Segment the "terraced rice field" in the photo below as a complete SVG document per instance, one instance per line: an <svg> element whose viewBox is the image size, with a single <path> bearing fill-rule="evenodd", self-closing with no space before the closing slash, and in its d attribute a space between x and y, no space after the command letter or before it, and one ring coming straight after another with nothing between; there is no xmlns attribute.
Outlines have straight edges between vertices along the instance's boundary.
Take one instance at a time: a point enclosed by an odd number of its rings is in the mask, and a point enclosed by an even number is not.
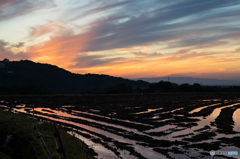
<svg viewBox="0 0 240 159"><path fill-rule="evenodd" d="M32 105L34 102L35 108L35 117L41 120L54 120L63 125L69 132L83 141L92 149L96 152L95 157L100 158L115 159L113 158L133 159L137 158L144 159L164 159L181 158L185 159L196 158L212 158L209 152L212 150L231 151L240 151L240 94L156 94L152 95L122 95L76 96L60 96L30 97L5 97L0 100L0 108L7 110L13 100L15 107L15 112L22 113L32 118ZM229 156L225 155L218 155L213 158L240 158L240 155Z"/></svg>

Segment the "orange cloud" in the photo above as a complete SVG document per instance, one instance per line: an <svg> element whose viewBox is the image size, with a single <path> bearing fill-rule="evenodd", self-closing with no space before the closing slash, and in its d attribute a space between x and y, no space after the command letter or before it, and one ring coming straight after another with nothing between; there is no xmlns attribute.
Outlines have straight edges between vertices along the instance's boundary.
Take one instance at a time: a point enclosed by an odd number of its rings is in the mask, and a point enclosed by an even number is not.
<svg viewBox="0 0 240 159"><path fill-rule="evenodd" d="M57 29L62 27L62 25L58 24L46 24L48 25L43 26L45 25L39 25L34 27L30 27L30 32L29 34L30 38L34 38L44 35L48 33L50 33Z"/></svg>
<svg viewBox="0 0 240 159"><path fill-rule="evenodd" d="M132 78L149 77L163 76L174 75L181 75L199 77L203 74L214 73L212 74L229 71L237 66L240 60L239 58L216 57L212 58L211 56L202 56L200 59L197 55L195 59L191 58L185 58L181 60L177 60L173 61L168 58L163 57L160 59L145 61L138 61L134 62L128 61L120 64L116 64L112 63L108 65L99 66L95 66L90 68L86 68L76 71L82 73L90 72L93 73L101 73L124 77ZM233 63L232 60L236 60Z"/></svg>
<svg viewBox="0 0 240 159"><path fill-rule="evenodd" d="M61 34L63 35L56 35L51 37L50 40L36 46L29 47L27 51L31 53L31 58L33 61L47 63L57 65L66 69L73 63L78 56L78 54L82 52L89 44L89 39L93 36L90 34L82 34L78 35L68 34L65 32ZM44 27L47 28L49 27Z"/></svg>

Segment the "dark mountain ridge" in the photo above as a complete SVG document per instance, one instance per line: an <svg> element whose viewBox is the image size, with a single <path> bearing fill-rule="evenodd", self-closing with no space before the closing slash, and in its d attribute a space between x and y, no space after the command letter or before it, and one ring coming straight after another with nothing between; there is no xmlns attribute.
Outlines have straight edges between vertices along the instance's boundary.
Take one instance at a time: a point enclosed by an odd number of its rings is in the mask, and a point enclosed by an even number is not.
<svg viewBox="0 0 240 159"><path fill-rule="evenodd" d="M27 60L15 61L8 61L6 58L4 61L0 61L1 66L0 69L0 87L2 90L11 88L11 89L23 87L27 89L34 89L33 87L40 89L44 89L50 92L55 93L66 93L70 94L81 93L92 90L103 90L109 87L114 86L121 84L124 86L131 86L133 90L138 87L144 89L149 87L149 83L141 80L136 81L119 77L115 77L107 75L91 74L84 74L86 75L72 73L68 71L53 65L48 64L36 63L32 61Z"/></svg>

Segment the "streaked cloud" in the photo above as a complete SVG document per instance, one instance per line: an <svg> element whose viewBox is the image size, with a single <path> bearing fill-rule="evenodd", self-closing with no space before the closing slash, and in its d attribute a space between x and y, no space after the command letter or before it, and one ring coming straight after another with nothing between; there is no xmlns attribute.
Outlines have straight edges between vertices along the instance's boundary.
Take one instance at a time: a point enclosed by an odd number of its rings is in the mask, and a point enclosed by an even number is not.
<svg viewBox="0 0 240 159"><path fill-rule="evenodd" d="M53 0L33 0L35 1L27 0L1 0L0 5L0 23L3 21L7 21L13 18L19 17L20 16L25 15L40 9L52 7L54 6L54 4Z"/></svg>
<svg viewBox="0 0 240 159"><path fill-rule="evenodd" d="M28 0L4 0L0 2L0 21L6 25L12 25L11 20L16 18L20 19L27 15L31 20L25 22L25 37L19 38L18 42L2 37L0 53L1 58L7 57L22 58L29 58L34 61L54 64L79 73L84 73L87 71L99 72L112 75L128 77L141 76L141 77L158 76L169 74L185 74L198 71L198 75L206 73L210 71L215 72L228 72L237 67L240 57L239 52L240 22L239 18L240 12L240 1L219 0L201 1L184 0L178 1L154 0L132 1L126 0L108 1L104 0L76 1L78 0L65 1L57 0L53 1L41 0L32 1ZM39 18L39 24L34 19L36 11L40 14L43 13L44 17ZM122 71L127 68L129 71ZM170 68L167 70L163 68Z"/></svg>
<svg viewBox="0 0 240 159"><path fill-rule="evenodd" d="M31 38L35 38L46 34L49 33L51 33L55 31L55 29L63 27L61 25L57 24L49 24L47 25L40 25L28 28L30 29L29 35Z"/></svg>

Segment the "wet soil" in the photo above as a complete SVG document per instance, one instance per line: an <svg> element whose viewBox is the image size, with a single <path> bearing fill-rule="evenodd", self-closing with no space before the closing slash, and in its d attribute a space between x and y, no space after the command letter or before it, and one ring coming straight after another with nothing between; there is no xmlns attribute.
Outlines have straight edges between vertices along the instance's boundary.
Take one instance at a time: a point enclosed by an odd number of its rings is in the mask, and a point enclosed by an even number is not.
<svg viewBox="0 0 240 159"><path fill-rule="evenodd" d="M22 113L30 117L32 116L32 105L34 102L35 112L35 116L40 120L54 120L61 124L70 132L76 135L93 149L97 153L96 158L154 158L174 158L174 154L181 155L190 158L210 157L209 150L217 150L228 145L240 148L238 135L240 136L239 132L232 129L236 126L232 117L234 112L240 107L239 94L204 94L157 94L135 95L120 95L62 96L30 96L0 97L0 105L9 106L13 103L16 105L25 105L25 107L15 109L18 113ZM197 109L200 110L193 113L188 113ZM195 154L191 154L190 151L195 151ZM220 156L223 158L229 158L226 156Z"/></svg>

